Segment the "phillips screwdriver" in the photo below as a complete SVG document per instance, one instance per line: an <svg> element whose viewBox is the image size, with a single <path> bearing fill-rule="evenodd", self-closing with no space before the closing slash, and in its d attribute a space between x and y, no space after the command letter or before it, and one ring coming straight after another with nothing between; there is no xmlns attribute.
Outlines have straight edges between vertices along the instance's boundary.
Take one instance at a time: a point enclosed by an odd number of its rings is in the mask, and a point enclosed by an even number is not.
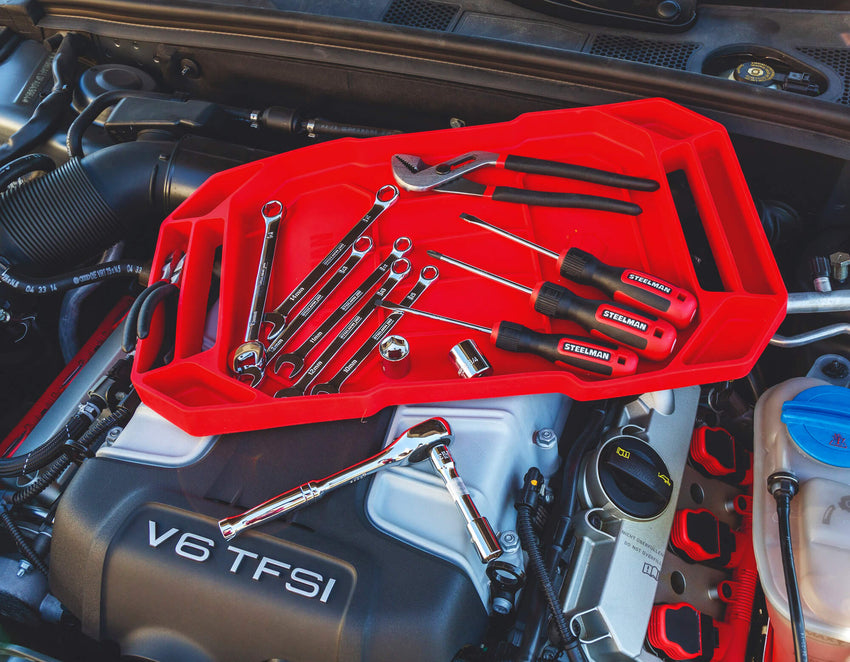
<svg viewBox="0 0 850 662"><path fill-rule="evenodd" d="M652 275L635 269L619 267L607 264L586 251L576 248L571 248L560 254L511 233L470 214L462 213L460 219L484 228L508 239L555 259L561 276L578 284L594 286L615 300L655 314L668 320L679 328L685 328L692 320L697 309L697 299L692 293Z"/></svg>
<svg viewBox="0 0 850 662"><path fill-rule="evenodd" d="M611 343L575 336L538 332L517 323L504 321L491 328L447 317L379 299L375 304L387 309L408 313L453 324L488 334L491 341L497 348L512 352L536 354L558 365L575 367L597 374L614 377L619 377L633 374L637 368L638 358L635 353Z"/></svg>
<svg viewBox="0 0 850 662"><path fill-rule="evenodd" d="M585 299L576 295L564 287L545 280L533 289L432 250L427 250L428 255L521 291L529 295L535 310L551 318L570 320L579 324L592 333L631 347L650 360L665 360L671 353L677 340L676 331L670 323L626 306L610 302Z"/></svg>

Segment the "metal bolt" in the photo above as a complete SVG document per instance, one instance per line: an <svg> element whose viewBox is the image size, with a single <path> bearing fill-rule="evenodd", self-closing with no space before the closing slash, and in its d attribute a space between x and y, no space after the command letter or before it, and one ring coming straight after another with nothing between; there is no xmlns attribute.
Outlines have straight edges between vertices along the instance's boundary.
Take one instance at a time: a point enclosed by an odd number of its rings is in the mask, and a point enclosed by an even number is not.
<svg viewBox="0 0 850 662"><path fill-rule="evenodd" d="M25 559L21 559L19 564L19 568L16 574L19 578L23 577L32 569L32 565Z"/></svg>
<svg viewBox="0 0 850 662"><path fill-rule="evenodd" d="M456 117L452 117L449 121L449 126L452 128L461 128L466 126L466 122L461 119Z"/></svg>
<svg viewBox="0 0 850 662"><path fill-rule="evenodd" d="M674 0L664 0L657 5L656 10L657 16L660 18L669 20L677 17L681 12L681 6Z"/></svg>
<svg viewBox="0 0 850 662"><path fill-rule="evenodd" d="M200 67L194 60L187 58L183 58L179 64L180 75L186 78L195 79L200 78Z"/></svg>
<svg viewBox="0 0 850 662"><path fill-rule="evenodd" d="M110 445L114 443L118 438L123 431L123 427L117 426L110 429L107 434L105 440L105 445Z"/></svg>
<svg viewBox="0 0 850 662"><path fill-rule="evenodd" d="M11 319L11 315L8 311L4 309L0 309L0 323L7 323L12 320Z"/></svg>
<svg viewBox="0 0 850 662"><path fill-rule="evenodd" d="M832 278L838 282L843 283L846 281L850 272L850 254L843 252L834 252L829 257Z"/></svg>
<svg viewBox="0 0 850 662"><path fill-rule="evenodd" d="M499 541L501 546L506 554L517 552L520 546L520 541L517 533L511 530L506 530L508 531L501 532L499 536Z"/></svg>
<svg viewBox="0 0 850 662"><path fill-rule="evenodd" d="M503 597L497 597L493 599L492 606L493 611L499 614L505 615L510 614L513 608L513 603L509 600Z"/></svg>
<svg viewBox="0 0 850 662"><path fill-rule="evenodd" d="M558 439L556 433L550 428L542 428L542 429L535 431L533 435L533 443L538 446L544 449L549 449L555 447L557 444Z"/></svg>

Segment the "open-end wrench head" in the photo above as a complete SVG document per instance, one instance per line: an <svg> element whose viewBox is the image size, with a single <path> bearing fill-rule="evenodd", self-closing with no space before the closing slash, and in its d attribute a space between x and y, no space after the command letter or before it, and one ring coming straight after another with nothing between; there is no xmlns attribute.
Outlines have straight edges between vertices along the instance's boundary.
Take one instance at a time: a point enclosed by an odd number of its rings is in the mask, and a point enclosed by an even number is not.
<svg viewBox="0 0 850 662"><path fill-rule="evenodd" d="M259 341L249 341L242 344L235 349L231 356L231 367L233 372L238 376L240 380L250 379L250 386L255 387L261 382L265 375L265 348Z"/></svg>
<svg viewBox="0 0 850 662"><path fill-rule="evenodd" d="M294 353L290 353L288 354L282 354L277 357L274 366L274 372L276 373L280 372L283 366L288 365L292 366L290 373L287 377L287 379L294 379L301 371L305 364L303 359L298 355Z"/></svg>
<svg viewBox="0 0 850 662"><path fill-rule="evenodd" d="M329 382L314 385L310 391L310 395L319 395L326 394L328 395L339 394L339 387Z"/></svg>
<svg viewBox="0 0 850 662"><path fill-rule="evenodd" d="M267 337L269 341L271 341L278 337L283 331L285 329L287 320L285 316L273 311L268 311L263 313L262 323L271 325L272 328Z"/></svg>
<svg viewBox="0 0 850 662"><path fill-rule="evenodd" d="M247 381L252 388L256 388L261 383L265 376L265 372L264 369L258 366L246 366L241 368L238 374L239 381Z"/></svg>

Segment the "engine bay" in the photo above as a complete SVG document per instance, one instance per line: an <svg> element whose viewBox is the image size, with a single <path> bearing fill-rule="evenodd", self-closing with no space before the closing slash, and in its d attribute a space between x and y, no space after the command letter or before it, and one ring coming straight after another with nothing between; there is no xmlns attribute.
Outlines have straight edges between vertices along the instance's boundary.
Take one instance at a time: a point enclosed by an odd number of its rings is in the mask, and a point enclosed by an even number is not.
<svg viewBox="0 0 850 662"><path fill-rule="evenodd" d="M830 35L828 13L765 11L718 40L716 30L744 9L684 2L674 16L640 6L602 21L581 2L464 4L394 2L369 4L280 2L266 14L270 27L251 22L258 7L202 7L192 27L186 5L127 5L124 16L82 3L14 4L0 23L0 303L0 489L0 659L188 662L362 660L643 660L804 660L837 660L850 654L841 566L850 557L850 460L846 454L850 240L846 227L848 148L840 74L803 37ZM685 66L642 62L637 52L663 43L694 55Z"/></svg>

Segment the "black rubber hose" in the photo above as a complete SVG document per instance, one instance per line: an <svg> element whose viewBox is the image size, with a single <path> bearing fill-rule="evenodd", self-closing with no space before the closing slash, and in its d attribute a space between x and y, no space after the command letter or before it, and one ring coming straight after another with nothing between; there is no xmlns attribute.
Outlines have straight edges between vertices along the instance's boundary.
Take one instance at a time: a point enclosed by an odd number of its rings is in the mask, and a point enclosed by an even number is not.
<svg viewBox="0 0 850 662"><path fill-rule="evenodd" d="M112 90L103 93L92 100L89 104L73 121L66 135L66 144L68 155L72 158L81 158L85 156L83 148L83 136L85 132L102 112L125 98L138 98L161 99L165 100L174 99L174 95L136 90Z"/></svg>
<svg viewBox="0 0 850 662"><path fill-rule="evenodd" d="M85 414L78 413L70 419L64 427L44 443L34 450L22 455L9 458L0 458L0 477L13 477L22 476L44 467L57 458L62 451L64 444L69 440L77 441L92 422Z"/></svg>
<svg viewBox="0 0 850 662"><path fill-rule="evenodd" d="M795 477L785 472L777 472L768 478L769 490L776 500L777 508L780 548L791 623L793 634L796 662L807 662L808 658L802 602L796 573L790 528L790 504L799 487Z"/></svg>
<svg viewBox="0 0 850 662"><path fill-rule="evenodd" d="M336 122L320 118L315 118L311 119L298 119L299 131L322 137L350 137L363 138L387 136L401 134L400 130L387 129L348 124Z"/></svg>
<svg viewBox="0 0 850 662"><path fill-rule="evenodd" d="M46 140L58 126L67 111L73 90L73 82L78 54L82 51L84 39L81 35L70 33L63 38L57 50L52 63L52 71L54 84L51 91L36 107L31 118L8 139L4 144L0 145L0 165L8 163Z"/></svg>
<svg viewBox="0 0 850 662"><path fill-rule="evenodd" d="M145 277L149 267L144 263L128 260L103 263L92 267L86 267L56 276L43 278L27 276L19 273L11 267L7 267L0 271L0 282L17 291L30 294L44 295L61 292L91 283L96 283L123 277Z"/></svg>
<svg viewBox="0 0 850 662"><path fill-rule="evenodd" d="M56 165L52 159L44 154L27 154L16 159L0 167L0 191L4 191L11 184L24 175L34 172L50 172L55 169Z"/></svg>
<svg viewBox="0 0 850 662"><path fill-rule="evenodd" d="M20 554L34 567L46 577L48 574L48 567L29 544L6 510L0 508L0 520L13 539Z"/></svg>

